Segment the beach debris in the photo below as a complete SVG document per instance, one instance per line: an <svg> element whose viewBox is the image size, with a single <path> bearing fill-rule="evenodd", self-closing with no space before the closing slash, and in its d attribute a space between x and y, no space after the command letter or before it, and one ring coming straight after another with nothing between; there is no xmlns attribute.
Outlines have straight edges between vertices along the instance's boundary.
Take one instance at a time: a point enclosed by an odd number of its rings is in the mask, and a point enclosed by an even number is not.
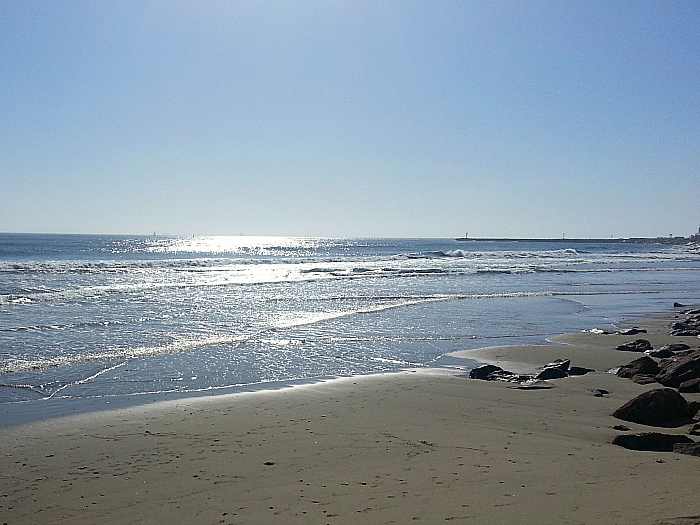
<svg viewBox="0 0 700 525"><path fill-rule="evenodd" d="M649 433L627 434L620 434L613 439L612 443L627 449L642 451L673 452L675 447L679 444L696 444L692 439L684 435L651 432Z"/></svg>
<svg viewBox="0 0 700 525"><path fill-rule="evenodd" d="M677 388L683 383L690 380L700 378L700 349L697 349L685 355L664 360L660 362L660 370L656 376L657 381L665 386L670 387Z"/></svg>
<svg viewBox="0 0 700 525"><path fill-rule="evenodd" d="M630 431L630 428L624 425L617 425L613 426L614 431L615 430L622 431Z"/></svg>
<svg viewBox="0 0 700 525"><path fill-rule="evenodd" d="M608 330L596 328L591 328L593 329L584 330L584 332L588 332L593 334L604 335L608 335L613 334L613 332Z"/></svg>
<svg viewBox="0 0 700 525"><path fill-rule="evenodd" d="M636 339L638 340L628 342L618 346L614 349L622 351L643 352L654 349L648 340L644 339Z"/></svg>
<svg viewBox="0 0 700 525"><path fill-rule="evenodd" d="M659 388L642 393L626 403L611 414L618 419L636 423L654 426L662 426L693 417L700 408L700 402L689 402L673 388Z"/></svg>
<svg viewBox="0 0 700 525"><path fill-rule="evenodd" d="M608 390L596 388L597 389L591 389L591 391L595 397L604 397L610 394Z"/></svg>

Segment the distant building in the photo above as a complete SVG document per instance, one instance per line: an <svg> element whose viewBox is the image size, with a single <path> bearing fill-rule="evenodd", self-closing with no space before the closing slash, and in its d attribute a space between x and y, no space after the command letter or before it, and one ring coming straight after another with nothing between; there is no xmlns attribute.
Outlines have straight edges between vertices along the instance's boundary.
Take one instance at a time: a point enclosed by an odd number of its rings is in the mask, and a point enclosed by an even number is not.
<svg viewBox="0 0 700 525"><path fill-rule="evenodd" d="M690 241L696 242L700 242L700 228L699 228L697 233L692 235L689 237Z"/></svg>

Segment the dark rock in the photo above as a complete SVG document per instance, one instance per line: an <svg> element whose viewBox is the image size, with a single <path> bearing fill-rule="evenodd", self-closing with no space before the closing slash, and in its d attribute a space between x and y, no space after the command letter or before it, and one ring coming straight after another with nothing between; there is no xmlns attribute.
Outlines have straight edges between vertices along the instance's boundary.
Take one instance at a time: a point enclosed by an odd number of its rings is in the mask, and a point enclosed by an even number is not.
<svg viewBox="0 0 700 525"><path fill-rule="evenodd" d="M651 344L648 340L642 339L637 339L637 340L622 344L615 349L625 351L644 352L653 348Z"/></svg>
<svg viewBox="0 0 700 525"><path fill-rule="evenodd" d="M692 427L688 432L689 434L694 435L700 435L700 423L697 423L692 426Z"/></svg>
<svg viewBox="0 0 700 525"><path fill-rule="evenodd" d="M638 384L644 385L648 384L657 383L656 377L652 375L638 374L630 378L634 382Z"/></svg>
<svg viewBox="0 0 700 525"><path fill-rule="evenodd" d="M567 372L569 368L570 364L570 359L558 359L554 361L543 366L544 369L553 368L557 368Z"/></svg>
<svg viewBox="0 0 700 525"><path fill-rule="evenodd" d="M636 327L632 327L632 328L620 330L617 333L621 335L636 335L640 333L647 333L647 329L640 329Z"/></svg>
<svg viewBox="0 0 700 525"><path fill-rule="evenodd" d="M517 374L509 371L503 370L495 371L489 374L486 378L486 380L491 381L499 381L519 383L523 383L533 381L534 377L530 375Z"/></svg>
<svg viewBox="0 0 700 525"><path fill-rule="evenodd" d="M677 443L673 445L673 452L690 455L696 456L700 456L700 443L692 442L694 443Z"/></svg>
<svg viewBox="0 0 700 525"><path fill-rule="evenodd" d="M481 379L485 380L491 373L504 370L500 367L495 365L488 364L486 365L478 366L470 371L469 377L473 379Z"/></svg>
<svg viewBox="0 0 700 525"><path fill-rule="evenodd" d="M568 372L570 377L571 376L581 376L594 371L594 369L591 369L582 367L574 366L575 367L570 367Z"/></svg>
<svg viewBox="0 0 700 525"><path fill-rule="evenodd" d="M616 418L631 422L655 426L659 426L683 419L693 417L698 410L689 404L677 391L669 388L651 390L643 393L634 398L616 410L612 415Z"/></svg>
<svg viewBox="0 0 700 525"><path fill-rule="evenodd" d="M595 397L603 397L610 394L610 392L604 389L592 389L591 391Z"/></svg>
<svg viewBox="0 0 700 525"><path fill-rule="evenodd" d="M623 431L629 431L630 429L630 428L624 425L616 425L612 427L614 430Z"/></svg>
<svg viewBox="0 0 700 525"><path fill-rule="evenodd" d="M611 443L632 450L646 451L669 452L674 451L674 446L678 444L694 444L695 442L690 438L683 435L655 433L628 434L624 434L616 436Z"/></svg>
<svg viewBox="0 0 700 525"><path fill-rule="evenodd" d="M700 335L700 329L680 329L678 330L672 330L671 333L672 336L696 336Z"/></svg>
<svg viewBox="0 0 700 525"><path fill-rule="evenodd" d="M686 350L690 348L687 344L681 343L672 344L666 345L656 350L650 350L644 353L652 357L663 358L671 357L678 352Z"/></svg>
<svg viewBox="0 0 700 525"><path fill-rule="evenodd" d="M665 386L676 388L682 383L693 379L700 378L700 350L696 350L684 356L662 361L660 370L656 376L658 381Z"/></svg>
<svg viewBox="0 0 700 525"><path fill-rule="evenodd" d="M673 307L676 308L683 308L687 306L678 302L674 302Z"/></svg>
<svg viewBox="0 0 700 525"><path fill-rule="evenodd" d="M679 392L686 393L696 393L700 392L700 378L697 378L682 382L678 388Z"/></svg>
<svg viewBox="0 0 700 525"><path fill-rule="evenodd" d="M700 515L692 516L669 518L662 519L654 521L654 525L700 525Z"/></svg>
<svg viewBox="0 0 700 525"><path fill-rule="evenodd" d="M536 379L544 380L555 379L559 379L563 378L568 377L568 373L560 368L554 367L549 367L541 371L536 377Z"/></svg>
<svg viewBox="0 0 700 525"><path fill-rule="evenodd" d="M620 367L617 372L617 376L625 378L631 378L636 375L640 374L653 376L659 372L659 366L655 360L648 356L644 356L636 359L627 364Z"/></svg>

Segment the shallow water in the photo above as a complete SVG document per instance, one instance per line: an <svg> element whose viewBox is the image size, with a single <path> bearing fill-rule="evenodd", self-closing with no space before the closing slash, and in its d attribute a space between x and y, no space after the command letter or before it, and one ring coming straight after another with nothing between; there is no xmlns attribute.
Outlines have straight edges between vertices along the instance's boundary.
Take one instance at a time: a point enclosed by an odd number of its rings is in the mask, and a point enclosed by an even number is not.
<svg viewBox="0 0 700 525"><path fill-rule="evenodd" d="M217 391L232 387L429 366L444 353L492 345L538 343L555 334L607 326L637 312L668 310L675 301L700 304L700 254L694 247L662 245L464 242L442 239L324 239L253 237L153 237L30 235L1 234L0 239L0 404L33 404L62 399L108 399L114 396Z"/></svg>

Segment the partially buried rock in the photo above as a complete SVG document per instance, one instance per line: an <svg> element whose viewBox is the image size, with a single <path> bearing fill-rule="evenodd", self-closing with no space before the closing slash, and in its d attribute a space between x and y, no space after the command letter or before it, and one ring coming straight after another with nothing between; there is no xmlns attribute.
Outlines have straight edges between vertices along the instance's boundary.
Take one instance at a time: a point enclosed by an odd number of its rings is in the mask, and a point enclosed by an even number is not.
<svg viewBox="0 0 700 525"><path fill-rule="evenodd" d="M544 380L555 379L559 379L563 378L568 377L568 373L560 368L554 367L548 367L541 371L536 377L536 379Z"/></svg>
<svg viewBox="0 0 700 525"><path fill-rule="evenodd" d="M640 329L636 327L632 327L632 328L620 330L617 333L621 335L635 335L641 333L647 333L647 329Z"/></svg>
<svg viewBox="0 0 700 525"><path fill-rule="evenodd" d="M661 519L654 522L654 525L700 525L700 515L693 516L689 516L669 518Z"/></svg>
<svg viewBox="0 0 700 525"><path fill-rule="evenodd" d="M617 372L617 376L625 378L632 378L637 375L643 374L642 375L652 376L659 372L659 366L655 360L648 356L644 356L636 359L627 364L620 367Z"/></svg>
<svg viewBox="0 0 700 525"><path fill-rule="evenodd" d="M632 399L614 412L612 416L627 421L648 425L659 426L683 419L693 417L698 410L698 406L694 403L689 403L676 391L670 388L649 390Z"/></svg>
<svg viewBox="0 0 700 525"><path fill-rule="evenodd" d="M697 378L682 382L678 388L679 392L686 393L696 393L700 392L700 378Z"/></svg>
<svg viewBox="0 0 700 525"><path fill-rule="evenodd" d="M571 363L570 359L558 359L543 366L544 369L553 368L561 369L562 371L567 372Z"/></svg>
<svg viewBox="0 0 700 525"><path fill-rule="evenodd" d="M491 373L498 372L502 372L504 371L501 367L494 365L489 364L476 367L470 371L469 376L472 379L479 379L486 380Z"/></svg>
<svg viewBox="0 0 700 525"><path fill-rule="evenodd" d="M652 349L645 352L648 356L659 358L666 358L674 356L678 352L686 350L690 348L688 345L681 343L672 344L666 345L656 350Z"/></svg>
<svg viewBox="0 0 700 525"><path fill-rule="evenodd" d="M637 339L637 340L622 344L617 347L616 346L616 350L624 351L643 352L650 350L653 348L651 344L648 340L642 339Z"/></svg>
<svg viewBox="0 0 700 525"><path fill-rule="evenodd" d="M687 355L667 360L663 362L660 370L656 375L658 382L668 387L677 388L684 382L694 379L700 378L700 350L697 350Z"/></svg>
<svg viewBox="0 0 700 525"><path fill-rule="evenodd" d="M694 443L678 443L674 444L673 448L673 452L689 455L700 456L700 443L692 442Z"/></svg>
<svg viewBox="0 0 700 525"><path fill-rule="evenodd" d="M642 433L638 434L622 434L615 437L611 443L628 449L642 451L672 452L677 444L694 444L695 442L689 437L682 435L655 433Z"/></svg>

